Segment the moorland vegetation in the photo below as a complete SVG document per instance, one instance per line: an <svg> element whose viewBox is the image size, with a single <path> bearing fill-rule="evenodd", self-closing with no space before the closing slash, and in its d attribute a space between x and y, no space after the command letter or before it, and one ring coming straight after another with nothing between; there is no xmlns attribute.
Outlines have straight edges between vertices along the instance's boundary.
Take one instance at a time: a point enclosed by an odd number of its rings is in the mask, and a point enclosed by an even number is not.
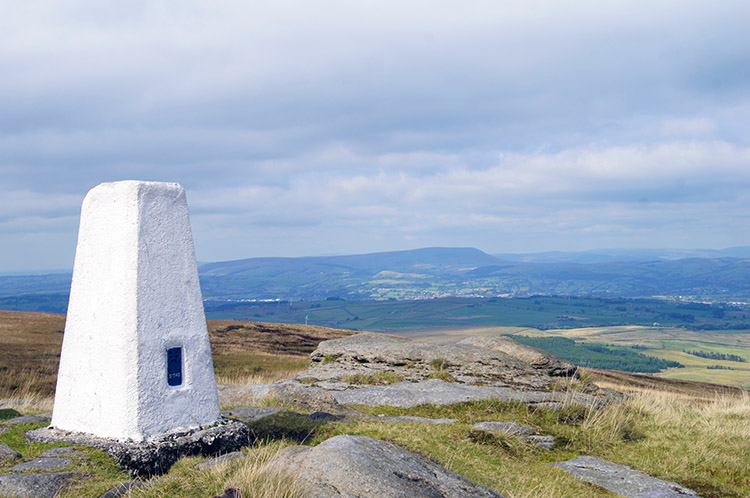
<svg viewBox="0 0 750 498"><path fill-rule="evenodd" d="M201 457L183 458L151 487L132 491L132 498L195 498L221 494L228 487L235 487L250 497L304 497L304 489L291 477L267 467L269 459L282 448L294 444L313 445L338 434L364 435L387 440L436 460L449 469L495 490L507 498L611 496L609 492L576 479L547 463L585 455L597 456L688 487L707 498L746 496L750 481L750 393L740 388L725 388L695 382L667 380L645 375L583 369L584 378L601 386L619 389L632 395L627 401L596 410L572 404L557 410L537 408L514 402L478 401L445 406L423 405L411 408L356 406L370 415L403 415L457 419L455 424L437 425L410 422L387 424L365 419L349 423L295 418L286 411L258 422L253 428L258 438L244 458L208 469L196 469ZM295 374L307 366L309 353L321 340L344 336L353 332L313 327L227 322L209 322L217 376L221 383L269 383ZM54 384L54 373L47 373L55 347L45 339L59 337L64 317L22 314L2 315L0 331L3 337L2 378L26 379L20 386L4 385L0 398L5 398L0 418L7 419L19 413L32 414L50 410ZM69 469L91 476L67 489L62 497L98 497L109 487L129 479L104 452L80 447L86 458L76 459ZM551 451L540 450L513 437L483 435L472 430L473 422L489 420L513 421L530 425L542 433L553 435L558 442ZM22 433L43 423L21 424L0 435L0 440L29 459L56 445L26 442ZM24 334L12 332L22 326Z"/></svg>

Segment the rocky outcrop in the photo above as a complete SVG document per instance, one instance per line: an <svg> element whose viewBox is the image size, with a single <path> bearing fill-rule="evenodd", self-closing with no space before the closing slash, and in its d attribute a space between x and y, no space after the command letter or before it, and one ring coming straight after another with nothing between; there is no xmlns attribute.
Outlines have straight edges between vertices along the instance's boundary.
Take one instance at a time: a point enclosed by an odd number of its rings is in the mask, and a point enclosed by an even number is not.
<svg viewBox="0 0 750 498"><path fill-rule="evenodd" d="M53 473L17 474L0 475L0 496L19 497L52 498L57 495L68 486L75 477L80 475L73 472L55 472Z"/></svg>
<svg viewBox="0 0 750 498"><path fill-rule="evenodd" d="M51 428L42 428L26 432L26 438L31 441L48 443L65 442L99 448L108 452L121 467L135 477L148 477L165 473L180 457L196 455L211 456L235 451L250 444L251 440L251 432L246 424L233 420L226 420L215 426L203 429L168 434L142 442L122 442L81 433L69 432Z"/></svg>
<svg viewBox="0 0 750 498"><path fill-rule="evenodd" d="M305 496L312 498L369 497L392 498L503 498L498 493L464 478L421 456L387 442L366 437L345 435L331 438L315 447L297 446L285 448L270 461L273 467L295 474L308 489Z"/></svg>
<svg viewBox="0 0 750 498"><path fill-rule="evenodd" d="M15 460L21 458L21 454L17 452L8 446L3 443L0 443L0 464L4 464Z"/></svg>
<svg viewBox="0 0 750 498"><path fill-rule="evenodd" d="M580 479L602 487L620 496L627 498L675 498L698 497L697 493L676 483L655 478L634 470L630 467L611 463L596 457L584 456L563 462L558 462L549 464L562 468Z"/></svg>
<svg viewBox="0 0 750 498"><path fill-rule="evenodd" d="M543 372L552 377L573 377L577 376L577 366L569 362L556 357L548 352L541 349L519 343L508 337L502 336L478 336L466 338L458 342L459 345L468 345L491 350L500 351L528 364L534 368Z"/></svg>
<svg viewBox="0 0 750 498"><path fill-rule="evenodd" d="M331 393L340 404L359 404L371 406L386 405L406 408L428 403L438 405L445 405L477 400L496 399L506 401L519 401L535 407L555 409L571 403L593 406L603 406L615 400L623 399L623 395L607 390L602 390L598 393L538 391L522 390L505 387L474 385L446 382L436 379L431 379L418 382L401 382L396 384L383 386L367 386L331 391Z"/></svg>
<svg viewBox="0 0 750 498"><path fill-rule="evenodd" d="M372 375L389 371L406 381L418 381L437 376L454 380L461 383L500 386L511 386L524 389L545 389L555 382L550 376L501 351L467 345L421 343L398 337L371 333L365 333L322 342L311 355L311 368L298 376L299 379L330 380L345 380L355 375Z"/></svg>

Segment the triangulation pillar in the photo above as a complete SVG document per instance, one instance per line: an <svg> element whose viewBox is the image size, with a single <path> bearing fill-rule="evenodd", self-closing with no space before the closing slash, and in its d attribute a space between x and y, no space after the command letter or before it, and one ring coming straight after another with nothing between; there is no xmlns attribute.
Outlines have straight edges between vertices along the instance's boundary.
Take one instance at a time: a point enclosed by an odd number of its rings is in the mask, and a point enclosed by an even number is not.
<svg viewBox="0 0 750 498"><path fill-rule="evenodd" d="M87 433L106 438L141 441L162 434L212 425L221 418L184 189L179 184L134 181L101 184L90 191L83 202L72 284L51 424L57 429Z"/></svg>

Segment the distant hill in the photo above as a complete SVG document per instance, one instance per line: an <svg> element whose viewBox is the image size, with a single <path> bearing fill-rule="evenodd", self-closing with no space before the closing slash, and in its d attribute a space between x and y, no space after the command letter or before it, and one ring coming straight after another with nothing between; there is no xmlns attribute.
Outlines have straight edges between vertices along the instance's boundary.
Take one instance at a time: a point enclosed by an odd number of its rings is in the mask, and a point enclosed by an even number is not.
<svg viewBox="0 0 750 498"><path fill-rule="evenodd" d="M502 253L493 255L507 261L545 263L578 263L582 264L622 262L627 261L657 261L693 258L711 259L724 258L750 258L750 246L721 249L723 250L704 249L604 249L573 252L554 251L535 253Z"/></svg>
<svg viewBox="0 0 750 498"><path fill-rule="evenodd" d="M333 297L349 299L407 299L452 296L521 296L536 295L616 296L620 297L687 296L699 299L745 299L750 297L750 259L731 257L710 258L700 257L672 259L679 251L660 252L661 259L654 259L658 254L647 251L616 250L598 253L551 253L523 257L532 261L510 261L511 255L493 256L473 248L428 248L415 250L347 256L296 258L258 258L202 265L200 271L205 297L269 299L323 299ZM750 248L737 248L713 252L737 254L750 253ZM612 261L590 262L564 261L606 259Z"/></svg>
<svg viewBox="0 0 750 498"><path fill-rule="evenodd" d="M399 300L453 296L463 297L553 295L627 297L686 297L697 300L750 300L750 248L733 248L720 251L634 250L589 251L584 253L548 253L494 256L473 248L424 248L414 250L337 256L288 258L257 258L202 264L199 268L203 298L216 301L263 300L394 299ZM0 309L9 309L63 313L66 309L71 275L65 274L0 276ZM680 254L702 255L698 257L679 258ZM708 253L722 257L702 257Z"/></svg>

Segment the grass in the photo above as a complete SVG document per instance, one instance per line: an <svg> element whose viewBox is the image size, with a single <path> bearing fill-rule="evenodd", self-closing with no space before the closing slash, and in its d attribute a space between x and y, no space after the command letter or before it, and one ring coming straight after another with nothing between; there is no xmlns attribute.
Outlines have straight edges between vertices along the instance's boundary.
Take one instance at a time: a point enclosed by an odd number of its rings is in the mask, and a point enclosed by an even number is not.
<svg viewBox="0 0 750 498"><path fill-rule="evenodd" d="M404 381L404 378L397 374L391 371L386 371L382 372L378 372L374 374L357 374L349 376L344 379L348 383L356 385L386 385L393 384Z"/></svg>
<svg viewBox="0 0 750 498"><path fill-rule="evenodd" d="M34 393L46 398L54 392L65 319L64 315L7 311L0 311L0 398L15 398L22 399Z"/></svg>
<svg viewBox="0 0 750 498"><path fill-rule="evenodd" d="M691 488L704 498L743 497L750 485L750 394L692 396L684 392L659 391L635 386L633 396L624 403L595 411L571 403L560 410L536 409L519 402L479 401L445 406L423 405L407 409L383 406L357 408L371 415L404 415L457 419L452 425L410 423L389 424L367 419L358 420L352 424L310 420L289 412L283 412L254 424L252 429L261 443L249 450L246 458L210 471L196 470L194 465L204 459L184 458L152 488L132 492L131 497L152 498L206 497L221 493L228 487L240 488L246 496L301 496L292 479L269 471L266 465L271 455L296 441L313 445L339 434L363 435L387 440L417 452L472 480L493 488L507 498L556 497L603 497L612 495L598 487L587 484L548 464L584 455L597 456ZM85 449L89 461L75 461L71 469L88 473L91 477L69 489L63 497L97 497L107 488L128 479L103 453ZM493 420L519 422L535 428L538 433L556 436L557 444L551 451L540 450L511 436L480 437L471 427L474 423ZM23 432L43 424L24 424L0 436L0 440L30 458L55 445L25 442ZM626 377L611 382L624 391L627 386L616 382L629 382Z"/></svg>

